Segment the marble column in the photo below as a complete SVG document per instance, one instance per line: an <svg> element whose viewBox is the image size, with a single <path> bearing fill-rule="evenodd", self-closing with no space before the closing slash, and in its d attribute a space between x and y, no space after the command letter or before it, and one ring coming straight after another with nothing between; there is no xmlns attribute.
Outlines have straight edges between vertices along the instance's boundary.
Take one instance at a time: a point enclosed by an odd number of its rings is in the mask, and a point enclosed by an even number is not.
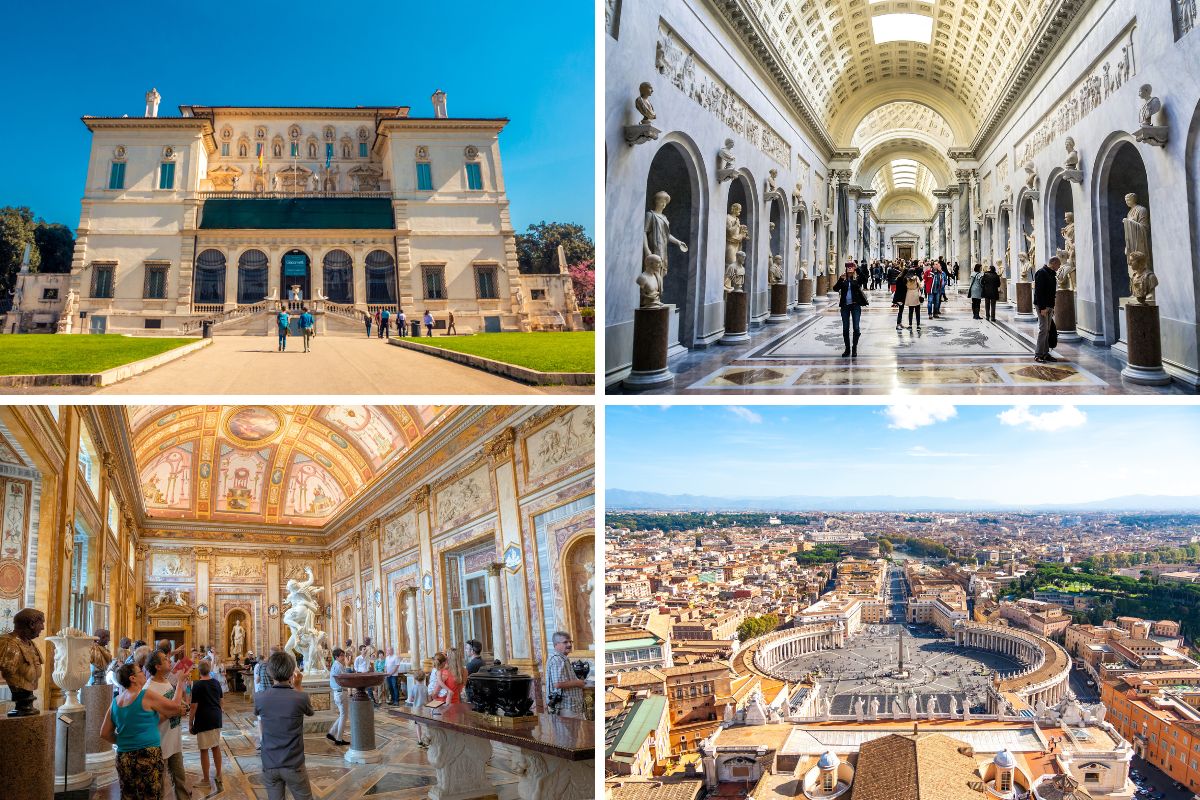
<svg viewBox="0 0 1200 800"><path fill-rule="evenodd" d="M408 587L401 592L405 606L405 622L411 663L414 669L422 662L422 650L420 646L417 605L417 595L418 589L414 587Z"/></svg>
<svg viewBox="0 0 1200 800"><path fill-rule="evenodd" d="M358 246L353 249L352 256L353 295L356 306L360 309L365 311L367 307L367 298L365 268L365 260L366 252L362 246Z"/></svg>
<svg viewBox="0 0 1200 800"><path fill-rule="evenodd" d="M197 615L196 624L196 644L198 648L208 644L212 644L216 652L221 652L220 643L215 640L215 632L212 628L212 598L210 594L210 561L213 549L209 547L194 547L194 551L196 567L196 588L195 603L197 607L202 604L207 605L211 612L203 616Z"/></svg>
<svg viewBox="0 0 1200 800"><path fill-rule="evenodd" d="M503 662L507 662L503 616L503 594L501 588L501 579L504 569L503 564L495 563L488 566L488 589L492 634L492 642L491 649L494 658Z"/></svg>
<svg viewBox="0 0 1200 800"><path fill-rule="evenodd" d="M360 549L361 539L361 534L357 532L348 537L347 545L352 551L352 577L354 596L357 601L353 616L354 622L354 630L353 637L356 648L363 642L366 635L363 610L366 600L363 595L361 553Z"/></svg>
<svg viewBox="0 0 1200 800"><path fill-rule="evenodd" d="M227 256L225 272L224 293L224 309L229 310L235 307L237 303L238 269L236 259L229 259Z"/></svg>
<svg viewBox="0 0 1200 800"><path fill-rule="evenodd" d="M486 444L497 489L498 548L504 559L511 553L521 563L529 564L533 554L525 555L521 534L521 519L516 478L516 468L514 450L516 434L512 428L506 428ZM529 600L522 571L514 571L506 567L499 578L504 584L501 594L506 600L502 615L508 626L505 636L508 661L519 666L534 667L531 646Z"/></svg>
<svg viewBox="0 0 1200 800"><path fill-rule="evenodd" d="M418 562L419 567L418 584L421 588L418 594L418 612L420 656L422 668L427 672L432 665L432 656L437 650L437 642L434 609L434 591L426 592L422 583L426 574L433 575L432 525L430 507L431 487L427 484L420 487L414 495L415 501L414 507L417 516L419 549Z"/></svg>
<svg viewBox="0 0 1200 800"><path fill-rule="evenodd" d="M283 645L288 637L283 635L281 582L280 578L280 564L281 550L267 550L262 553L266 559L266 605L276 604L280 611L272 618L269 613L265 625L267 641L262 644L265 649L275 645Z"/></svg>
<svg viewBox="0 0 1200 800"><path fill-rule="evenodd" d="M377 640L373 643L377 650L392 642L386 642L388 629L385 625L383 599L386 593L381 565L382 556L381 552L382 542L382 520L375 520L369 528L366 542L371 564L372 573L375 590L379 593L380 600L378 603L374 595L365 599L369 609L368 613L374 617L374 627L377 634Z"/></svg>

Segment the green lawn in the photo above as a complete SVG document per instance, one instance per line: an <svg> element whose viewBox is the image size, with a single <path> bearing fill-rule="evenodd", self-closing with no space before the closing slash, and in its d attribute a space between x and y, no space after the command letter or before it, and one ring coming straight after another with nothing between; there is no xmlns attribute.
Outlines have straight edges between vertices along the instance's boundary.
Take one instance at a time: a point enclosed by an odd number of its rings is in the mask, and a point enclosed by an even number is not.
<svg viewBox="0 0 1200 800"><path fill-rule="evenodd" d="M566 332L494 333L447 337L439 336L419 338L420 343L445 349L479 356L544 372L570 372L593 373L595 337L594 331Z"/></svg>
<svg viewBox="0 0 1200 800"><path fill-rule="evenodd" d="M128 337L112 334L94 335L7 334L0 336L0 375L11 375L95 373L153 356L196 341L194 338L156 338Z"/></svg>

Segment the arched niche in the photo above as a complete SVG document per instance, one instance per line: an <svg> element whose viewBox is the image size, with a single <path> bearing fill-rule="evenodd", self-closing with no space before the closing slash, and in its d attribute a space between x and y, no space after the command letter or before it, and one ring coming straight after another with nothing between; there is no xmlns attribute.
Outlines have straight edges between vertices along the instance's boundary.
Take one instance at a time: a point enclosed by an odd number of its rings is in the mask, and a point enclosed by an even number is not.
<svg viewBox="0 0 1200 800"><path fill-rule="evenodd" d="M1100 307L1104 342L1113 344L1122 338L1120 306L1121 299L1130 295L1130 285L1125 248L1124 220L1129 210L1125 200L1127 194L1136 194L1139 203L1149 209L1153 227L1154 209L1149 193L1147 173L1138 147L1126 134L1120 134L1102 147L1094 171L1094 240L1098 243L1096 263L1096 284L1100 289L1095 299Z"/></svg>
<svg viewBox="0 0 1200 800"><path fill-rule="evenodd" d="M687 348L695 345L698 317L701 312L705 274L702 264L702 230L703 210L706 205L698 160L688 142L670 139L660 146L647 173L645 206L648 212L653 207L655 194L664 190L671 199L664 212L670 224L671 235L689 246L687 254L671 244L668 248L667 269L662 294L662 302L675 306L679 323L678 330L679 342Z"/></svg>
<svg viewBox="0 0 1200 800"><path fill-rule="evenodd" d="M576 644L576 654L585 658L596 657L596 627L594 617L594 607L595 587L597 580L594 557L594 534L588 533L578 535L568 541L565 545L560 563L565 602L566 630L570 631Z"/></svg>
<svg viewBox="0 0 1200 800"><path fill-rule="evenodd" d="M1061 171L1055 171L1047 182L1046 223L1047 249L1048 257L1056 257L1060 251L1064 251L1066 243L1061 231L1066 225L1065 214L1074 212L1074 201L1072 183L1061 178Z"/></svg>
<svg viewBox="0 0 1200 800"><path fill-rule="evenodd" d="M254 651L253 632L249 617L244 609L234 608L227 612L223 621L223 631L222 636L224 640L220 645L220 650L225 658L230 659L234 657L232 644L233 640L233 633L236 622L240 622L244 633L244 637L240 657L244 658L246 653Z"/></svg>
<svg viewBox="0 0 1200 800"><path fill-rule="evenodd" d="M782 265L786 279L789 258L785 244L788 240L787 236L788 218L785 201L781 195L775 195L768 200L768 222L774 224L773 230L768 225L769 248L768 255L783 255Z"/></svg>
<svg viewBox="0 0 1200 800"><path fill-rule="evenodd" d="M757 293L760 270L758 265L759 241L759 218L753 180L749 173L743 170L731 181L725 206L728 214L735 203L741 206L740 224L745 225L749 232L747 237L741 244L741 250L746 253L745 266L745 289L752 297L751 317L754 316L753 298ZM724 253L724 241L722 241L722 253ZM721 234L724 239L725 233L723 229Z"/></svg>

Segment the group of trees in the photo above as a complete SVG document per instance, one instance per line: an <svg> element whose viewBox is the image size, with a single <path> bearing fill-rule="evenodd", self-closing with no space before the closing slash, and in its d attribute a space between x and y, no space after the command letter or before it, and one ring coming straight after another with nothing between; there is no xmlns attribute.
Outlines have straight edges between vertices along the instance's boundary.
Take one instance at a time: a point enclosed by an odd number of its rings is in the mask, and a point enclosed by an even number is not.
<svg viewBox="0 0 1200 800"><path fill-rule="evenodd" d="M70 271L74 245L74 238L71 230L62 224L50 223L36 217L29 207L0 206L0 310L8 310L26 244L31 244L30 272L63 273Z"/></svg>
<svg viewBox="0 0 1200 800"><path fill-rule="evenodd" d="M769 613L761 616L747 618L737 627L737 633L740 641L745 642L752 638L766 634L776 629L780 623L777 615Z"/></svg>
<svg viewBox="0 0 1200 800"><path fill-rule="evenodd" d="M882 541L888 541L889 545L919 557L946 558L950 557L951 551L948 547L932 539L921 537L908 537L898 534L891 534L887 540L881 540L881 553L883 549Z"/></svg>
<svg viewBox="0 0 1200 800"><path fill-rule="evenodd" d="M518 262L521 272L531 274L555 274L559 272L557 253L558 245L562 246L578 304L583 308L593 308L595 301L595 246L583 227L576 224L541 221L530 225L526 233L515 235Z"/></svg>
<svg viewBox="0 0 1200 800"><path fill-rule="evenodd" d="M798 564L804 566L811 566L821 564L836 563L842 559L846 551L844 547L834 544L823 543L815 545L811 550L796 552L794 555Z"/></svg>
<svg viewBox="0 0 1200 800"><path fill-rule="evenodd" d="M658 512L619 512L611 511L606 514L606 523L615 528L621 528L633 531L659 529L666 531L685 531L706 528L747 527L767 527L772 514L766 513L721 513L710 515L703 512L670 513ZM812 521L811 517L801 514L780 514L776 516L786 525L809 525Z"/></svg>
<svg viewBox="0 0 1200 800"><path fill-rule="evenodd" d="M1193 542L1181 547L1161 547L1142 552L1102 552L1081 561L1078 565L1086 571L1105 572L1109 570L1155 564L1173 564L1192 563L1200 561L1200 543Z"/></svg>

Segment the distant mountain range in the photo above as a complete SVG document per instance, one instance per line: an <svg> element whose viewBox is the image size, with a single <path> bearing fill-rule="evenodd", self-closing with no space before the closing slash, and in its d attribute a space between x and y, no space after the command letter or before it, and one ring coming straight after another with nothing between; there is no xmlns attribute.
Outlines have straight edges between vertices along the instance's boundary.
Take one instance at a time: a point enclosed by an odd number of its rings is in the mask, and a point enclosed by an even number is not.
<svg viewBox="0 0 1200 800"><path fill-rule="evenodd" d="M829 511L834 512L906 512L929 511L979 512L1057 511L1078 512L1181 512L1200 513L1200 496L1131 495L1081 503L1050 503L1023 505L986 500L920 496L906 497L876 495L844 497L795 495L791 496L727 498L685 494L675 495L610 488L606 493L606 509L614 511L779 512Z"/></svg>

